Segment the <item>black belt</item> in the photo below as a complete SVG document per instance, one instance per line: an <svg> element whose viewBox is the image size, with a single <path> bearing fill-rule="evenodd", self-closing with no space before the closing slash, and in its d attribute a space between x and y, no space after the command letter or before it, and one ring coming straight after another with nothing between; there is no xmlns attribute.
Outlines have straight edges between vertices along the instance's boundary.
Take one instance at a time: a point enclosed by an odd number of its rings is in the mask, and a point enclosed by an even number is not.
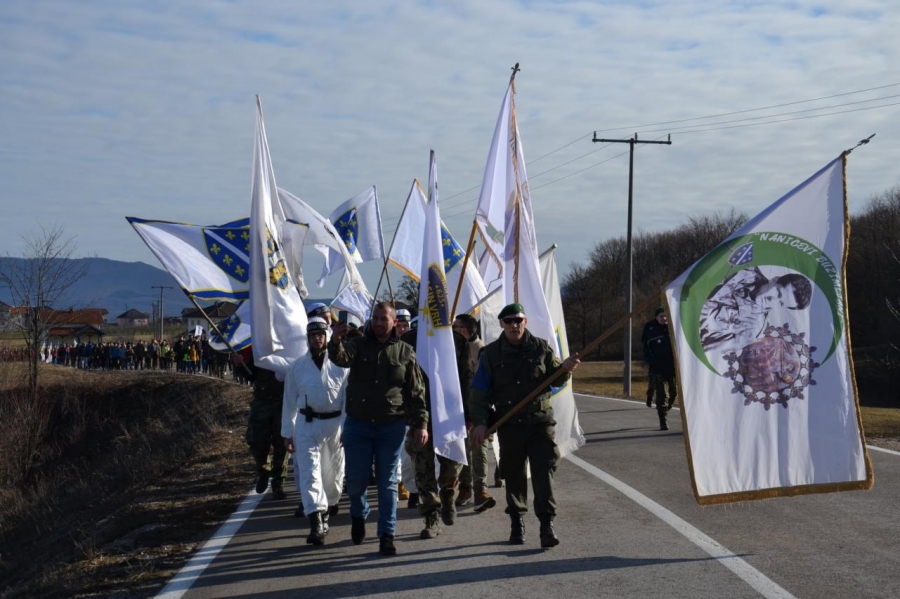
<svg viewBox="0 0 900 599"><path fill-rule="evenodd" d="M307 422L312 422L313 418L323 419L331 419L342 416L342 411L337 411L322 413L316 412L308 408L304 408L297 411L304 416Z"/></svg>

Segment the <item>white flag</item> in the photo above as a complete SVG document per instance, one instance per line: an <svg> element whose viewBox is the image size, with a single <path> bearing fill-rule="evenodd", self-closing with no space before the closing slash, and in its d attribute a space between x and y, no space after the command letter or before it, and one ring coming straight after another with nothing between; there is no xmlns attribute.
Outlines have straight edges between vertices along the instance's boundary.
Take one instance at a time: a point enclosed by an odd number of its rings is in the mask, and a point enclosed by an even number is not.
<svg viewBox="0 0 900 599"><path fill-rule="evenodd" d="M185 292L199 299L211 301L220 300L235 302L247 299L249 295L249 230L247 221L239 221L219 226L203 226L126 217L135 230Z"/></svg>
<svg viewBox="0 0 900 599"><path fill-rule="evenodd" d="M502 285L504 304L519 303L524 307L528 320L528 328L533 334L546 340L552 348L556 348L554 327L540 279L536 234L522 146L516 122L513 81L510 81L501 109L485 171L476 217L476 225L488 249L500 263L503 279Z"/></svg>
<svg viewBox="0 0 900 599"><path fill-rule="evenodd" d="M378 202L376 188L373 186L343 203L329 215L329 219L344 243L351 258L357 263L373 260L379 260L383 262L385 257L380 210ZM345 266L345 257L336 251L329 251L323 268L322 279Z"/></svg>
<svg viewBox="0 0 900 599"><path fill-rule="evenodd" d="M427 201L418 181L414 180L390 250L389 261L418 282L422 260L426 227L426 209ZM465 257L465 251L454 238L442 221L440 225L441 245L444 258L445 275L451 296L451 308L459 286ZM466 269L455 314L470 312L488 293L475 264L470 262Z"/></svg>
<svg viewBox="0 0 900 599"><path fill-rule="evenodd" d="M554 413L554 417L557 422L555 440L562 456L574 452L585 444L584 434L580 425L570 377L562 387L551 387ZM570 356L561 297L554 246L540 257L541 278L544 292L550 309L555 335L554 344L562 361Z"/></svg>
<svg viewBox="0 0 900 599"><path fill-rule="evenodd" d="M277 195L277 187L268 147L260 99L257 95L256 135L252 177L252 198L250 224L251 268L250 289L250 303L254 361L255 365L284 374L294 359L307 351L306 332L307 316L282 250L279 225L287 221Z"/></svg>
<svg viewBox="0 0 900 599"><path fill-rule="evenodd" d="M334 302L334 306L348 311L358 316L363 322L368 319L373 300L355 263L332 223L299 198L282 189L278 189L279 198L287 220L282 232L293 231L289 236L293 237L289 256L296 266L297 271L301 270L304 246L311 245L327 258L332 253L342 256L342 264L346 266L345 279L347 283ZM316 281L321 288L324 282L324 277Z"/></svg>
<svg viewBox="0 0 900 599"><path fill-rule="evenodd" d="M431 408L432 437L435 453L461 464L467 465L465 447L466 429L452 328L452 298L449 294L444 267L445 262L441 232L441 223L439 213L436 166L433 150L430 159L429 191L430 199L426 211L424 249L420 272L420 322L418 327L416 354L424 373L428 376Z"/></svg>
<svg viewBox="0 0 900 599"><path fill-rule="evenodd" d="M844 274L847 252L847 214L842 155L759 214L665 288L667 307L673 327L686 436L696 501L702 504L872 487L873 475L863 439L850 353Z"/></svg>
<svg viewBox="0 0 900 599"><path fill-rule="evenodd" d="M572 453L584 445L585 439L580 425L572 387L572 382L570 378L562 387L551 387L554 417L557 422L555 440L562 456ZM570 356L554 250L555 245L539 256L543 292L547 299L552 318L554 330L554 338L551 345L563 360ZM482 338L486 344L494 341L503 333L499 323L498 316L504 305L502 299L502 292L499 288L489 294L480 305ZM529 330L531 321L529 316Z"/></svg>

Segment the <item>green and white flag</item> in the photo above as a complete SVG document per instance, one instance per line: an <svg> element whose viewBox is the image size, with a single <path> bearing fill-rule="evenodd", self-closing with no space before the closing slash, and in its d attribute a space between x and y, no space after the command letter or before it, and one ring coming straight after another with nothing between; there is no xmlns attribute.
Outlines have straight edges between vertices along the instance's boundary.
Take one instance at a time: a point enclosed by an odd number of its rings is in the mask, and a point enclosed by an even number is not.
<svg viewBox="0 0 900 599"><path fill-rule="evenodd" d="M874 478L863 438L849 345L845 279L848 233L844 173L846 154L842 155L759 214L664 289L675 344L687 448L695 496L701 505L798 494L870 488Z"/></svg>

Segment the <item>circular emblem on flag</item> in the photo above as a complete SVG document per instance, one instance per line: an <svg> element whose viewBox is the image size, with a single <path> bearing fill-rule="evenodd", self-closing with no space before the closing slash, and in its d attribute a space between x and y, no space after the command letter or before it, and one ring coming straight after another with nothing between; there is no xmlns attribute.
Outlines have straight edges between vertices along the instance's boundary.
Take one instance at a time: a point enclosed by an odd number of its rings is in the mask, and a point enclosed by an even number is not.
<svg viewBox="0 0 900 599"><path fill-rule="evenodd" d="M822 250L804 239L781 233L756 232L727 241L702 258L689 274L681 291L679 313L683 334L694 355L710 370L730 378L736 383L734 392L743 394L747 404L761 402L767 410L774 402L786 406L788 397L802 397L803 388L813 383L810 375L817 365L813 360L810 334L814 323L817 342L828 347L822 362L830 358L844 333L842 273Z"/></svg>
<svg viewBox="0 0 900 599"><path fill-rule="evenodd" d="M813 360L812 355L816 348L807 345L804 333L793 334L788 326L780 327L768 326L761 338L744 347L739 355L734 352L727 353L728 369L724 375L734 382L732 393L743 395L745 406L755 402L762 404L766 411L777 403L787 408L789 399L805 399L804 394L806 387L817 384L812 378L812 372L820 365Z"/></svg>

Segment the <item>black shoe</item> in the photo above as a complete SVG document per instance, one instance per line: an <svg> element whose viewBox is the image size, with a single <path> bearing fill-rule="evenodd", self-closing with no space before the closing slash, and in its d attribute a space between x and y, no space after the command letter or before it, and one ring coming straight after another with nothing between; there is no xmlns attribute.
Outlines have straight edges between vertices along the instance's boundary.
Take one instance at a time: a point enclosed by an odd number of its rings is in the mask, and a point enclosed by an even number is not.
<svg viewBox="0 0 900 599"><path fill-rule="evenodd" d="M521 545L525 543L525 528L524 521L521 516L521 514L516 513L510 514L511 524L511 530L509 540L510 544Z"/></svg>
<svg viewBox="0 0 900 599"><path fill-rule="evenodd" d="M407 506L408 509L413 509L419 507L420 503L419 493L412 493L411 491Z"/></svg>
<svg viewBox="0 0 900 599"><path fill-rule="evenodd" d="M551 515L540 516L540 542L542 548L551 548L557 546L560 542L553 528L553 516Z"/></svg>
<svg viewBox="0 0 900 599"><path fill-rule="evenodd" d="M321 512L316 512L308 516L310 524L310 532L306 540L307 544L312 544L318 546L324 545L325 535Z"/></svg>
<svg viewBox="0 0 900 599"><path fill-rule="evenodd" d="M652 407L652 398L648 398L646 401L646 405L648 408Z"/></svg>
<svg viewBox="0 0 900 599"><path fill-rule="evenodd" d="M441 519L445 525L452 526L455 524L456 512L456 507L454 501L454 497L456 492L454 488L440 490L441 508Z"/></svg>
<svg viewBox="0 0 900 599"><path fill-rule="evenodd" d="M660 431L667 431L668 429L666 415L662 412L659 416Z"/></svg>
<svg viewBox="0 0 900 599"><path fill-rule="evenodd" d="M366 538L365 518L352 518L351 531L351 539L355 545L360 545Z"/></svg>
<svg viewBox="0 0 900 599"><path fill-rule="evenodd" d="M304 507L303 506L302 501L301 503L297 508L294 513L294 517L300 518L305 517Z"/></svg>
<svg viewBox="0 0 900 599"><path fill-rule="evenodd" d="M281 485L275 486L273 485L272 489L271 498L273 500L282 500L286 499L286 495Z"/></svg>
<svg viewBox="0 0 900 599"><path fill-rule="evenodd" d="M255 489L257 494L261 494L265 492L268 486L269 482L269 475L266 471L259 474L259 475Z"/></svg>
<svg viewBox="0 0 900 599"><path fill-rule="evenodd" d="M397 552L393 542L394 536L386 533L380 537L379 553L383 555L396 555Z"/></svg>
<svg viewBox="0 0 900 599"><path fill-rule="evenodd" d="M503 486L502 477L502 473L499 466L495 469L494 476L494 488L500 488Z"/></svg>
<svg viewBox="0 0 900 599"><path fill-rule="evenodd" d="M328 516L336 516L339 512L339 506L340 505L336 504L334 505L329 507L327 511Z"/></svg>
<svg viewBox="0 0 900 599"><path fill-rule="evenodd" d="M321 512L322 516L322 519L324 536L328 537L327 536L330 530L329 519L329 511Z"/></svg>
<svg viewBox="0 0 900 599"><path fill-rule="evenodd" d="M431 539L437 537L442 531L439 522L439 517L437 511L433 511L425 515L425 527L420 534L420 538L425 539Z"/></svg>

